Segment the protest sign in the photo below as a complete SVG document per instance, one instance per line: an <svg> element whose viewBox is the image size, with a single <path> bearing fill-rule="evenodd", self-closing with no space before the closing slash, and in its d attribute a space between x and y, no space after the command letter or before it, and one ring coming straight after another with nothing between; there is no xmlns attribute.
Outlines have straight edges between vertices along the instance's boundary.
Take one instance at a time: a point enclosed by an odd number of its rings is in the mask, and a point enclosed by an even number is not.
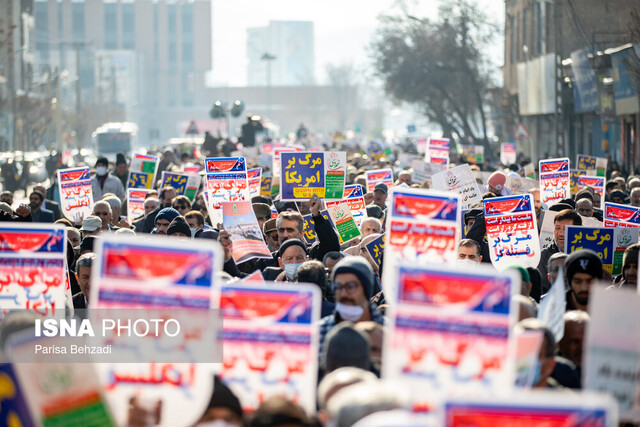
<svg viewBox="0 0 640 427"><path fill-rule="evenodd" d="M566 226L565 237L565 253L569 254L580 249L589 249L595 251L601 259L603 265L603 269L613 274L619 274L622 269L622 260L625 249L629 246L638 242L638 232L634 228L628 227L619 227L613 228L577 226Z"/></svg>
<svg viewBox="0 0 640 427"><path fill-rule="evenodd" d="M385 151L383 146L381 142L377 141L370 141L370 142L367 148L367 154L372 160L377 161L384 157L385 155Z"/></svg>
<svg viewBox="0 0 640 427"><path fill-rule="evenodd" d="M205 160L206 180L206 186L209 196L207 202L208 212L213 225L222 224L222 202L229 201L239 201L250 200L250 195L248 187L247 170L245 159L244 157L231 157L229 158L208 158Z"/></svg>
<svg viewBox="0 0 640 427"><path fill-rule="evenodd" d="M640 297L635 289L626 289L606 290L605 284L593 284L590 289L589 306L590 321L586 331L584 347L584 360L582 368L585 389L610 393L617 400L621 421L640 422L640 376L638 370L640 363L640 336L637 329L640 321Z"/></svg>
<svg viewBox="0 0 640 427"><path fill-rule="evenodd" d="M577 191L587 187L591 187L596 193L600 195L600 205L593 207L601 209L604 207L605 195L605 177L589 176L579 176L577 183Z"/></svg>
<svg viewBox="0 0 640 427"><path fill-rule="evenodd" d="M193 165L187 164L189 165L183 165L182 169L184 173L191 174L199 174L199 173L201 169L200 165Z"/></svg>
<svg viewBox="0 0 640 427"><path fill-rule="evenodd" d="M420 159L412 161L413 176L412 178L414 183L422 184L426 181L431 179L432 176L437 173L446 170L446 166L438 164L430 163L426 163L424 160Z"/></svg>
<svg viewBox="0 0 640 427"><path fill-rule="evenodd" d="M401 259L396 265L384 267L392 270L390 276L397 285L394 295L389 295L395 302L389 305L387 331L384 342L382 378L405 380L419 398L458 392L470 393L495 391L512 387L514 379L514 370L511 345L512 327L517 319L517 312L511 309L510 297L519 292L519 280L514 271L498 272L483 265L465 273L453 266L429 263L421 264Z"/></svg>
<svg viewBox="0 0 640 427"><path fill-rule="evenodd" d="M486 185L488 181L488 180L492 173L491 172L483 171L472 171L474 176L474 177L479 184L480 185Z"/></svg>
<svg viewBox="0 0 640 427"><path fill-rule="evenodd" d="M345 186L344 199L336 201L324 201L327 208L331 207L343 202L347 202L357 226L360 228L362 222L367 216L366 206L361 185L357 184Z"/></svg>
<svg viewBox="0 0 640 427"><path fill-rule="evenodd" d="M403 170L411 167L414 160L418 160L422 161L422 158L411 154L406 153L402 152L404 153L399 153L398 166Z"/></svg>
<svg viewBox="0 0 640 427"><path fill-rule="evenodd" d="M339 203L339 204L326 208L331 218L334 225L338 232L340 238L341 244L352 240L361 236L360 231L354 220L351 212L347 203Z"/></svg>
<svg viewBox="0 0 640 427"><path fill-rule="evenodd" d="M579 177L584 175L586 173L583 171L578 170L574 169L570 169L570 186L571 194L576 194L578 190L578 181Z"/></svg>
<svg viewBox="0 0 640 427"><path fill-rule="evenodd" d="M428 139L426 138L418 138L416 141L416 148L418 153L421 154L425 154L427 150L428 144Z"/></svg>
<svg viewBox="0 0 640 427"><path fill-rule="evenodd" d="M386 184L388 189L392 187L394 182L393 179L393 173L391 169L382 169L380 170L376 170L366 171L367 192L374 192L375 187L378 183L382 183Z"/></svg>
<svg viewBox="0 0 640 427"><path fill-rule="evenodd" d="M0 388L2 391L2 397L0 400L0 424L11 427L32 426L36 424L28 409L27 396L25 396L23 389L17 377L15 367L9 363L2 363L0 366Z"/></svg>
<svg viewBox="0 0 640 427"><path fill-rule="evenodd" d="M321 297L319 288L315 285L295 284L284 285L272 283L262 285L254 283L244 283L240 285L228 285L222 287L220 305L224 321L224 360L219 374L221 379L237 396L246 411L253 412L265 398L275 395L281 395L298 403L310 413L315 413L318 361L318 326Z"/></svg>
<svg viewBox="0 0 640 427"><path fill-rule="evenodd" d="M538 309L537 318L544 322L551 330L554 334L556 343L560 341L564 335L564 315L566 311L566 301L565 280L563 272L561 268L555 281L546 295L542 297Z"/></svg>
<svg viewBox="0 0 640 427"><path fill-rule="evenodd" d="M449 158L450 140L446 138L430 138L428 144L428 148L425 157L425 162L443 165L447 167L449 163Z"/></svg>
<svg viewBox="0 0 640 427"><path fill-rule="evenodd" d="M280 191L281 173L281 153L288 152L294 152L303 151L305 147L297 146L274 146L272 149L271 159L271 163L266 165L260 164L260 166L264 166L271 167L272 175L271 196L274 197L278 195Z"/></svg>
<svg viewBox="0 0 640 427"><path fill-rule="evenodd" d="M584 174L588 175L592 175L600 177L606 177L607 159L589 155L579 154L577 156L577 169L584 172Z"/></svg>
<svg viewBox="0 0 640 427"><path fill-rule="evenodd" d="M566 427L583 427L587 426L610 427L618 427L618 414L613 400L609 395L592 393L559 393L555 391L543 391L531 392L522 391L508 393L501 396L452 397L447 399L442 412L440 425L450 427L495 427L499 426L522 427L559 426Z"/></svg>
<svg viewBox="0 0 640 427"><path fill-rule="evenodd" d="M523 195L491 198L484 201L484 208L487 240L492 264L499 270L506 268L510 265L518 264L524 267L531 267L536 268L540 260L540 245L532 196L528 194Z"/></svg>
<svg viewBox="0 0 640 427"><path fill-rule="evenodd" d="M516 148L515 143L501 143L500 162L504 165L508 165L515 164L517 159L516 156Z"/></svg>
<svg viewBox="0 0 640 427"><path fill-rule="evenodd" d="M533 163L529 163L524 166L523 173L524 173L524 177L535 180L536 176L535 167Z"/></svg>
<svg viewBox="0 0 640 427"><path fill-rule="evenodd" d="M377 238L365 245L366 248L369 253L378 266L378 271L380 271L380 267L382 263L386 237L386 234L382 234Z"/></svg>
<svg viewBox="0 0 640 427"><path fill-rule="evenodd" d="M142 189L136 189L129 188L127 191L127 219L130 224L136 219L145 214L144 204L146 197L150 190Z"/></svg>
<svg viewBox="0 0 640 427"><path fill-rule="evenodd" d="M260 194L258 194L262 196L266 196L270 197L271 195L271 189L272 179L271 174L268 172L261 177L260 190Z"/></svg>
<svg viewBox="0 0 640 427"><path fill-rule="evenodd" d="M546 210L541 211L541 215L543 215L542 222L540 229L540 234L539 238L541 245L541 250L548 247L555 243L554 238L554 229L555 227L554 220L558 213L558 212Z"/></svg>
<svg viewBox="0 0 640 427"><path fill-rule="evenodd" d="M244 282L265 283L264 277L263 276L260 270L257 270L239 281Z"/></svg>
<svg viewBox="0 0 640 427"><path fill-rule="evenodd" d="M539 165L540 187L540 195L542 203L549 207L570 196L569 158L560 158L562 159L540 160Z"/></svg>
<svg viewBox="0 0 640 427"><path fill-rule="evenodd" d="M311 214L303 216L303 234L308 246L310 246L317 241L317 235L315 231L315 226L313 218ZM328 222L338 235L339 240L340 244L343 244L342 235L338 231L327 209L323 210L320 213L324 219Z"/></svg>
<svg viewBox="0 0 640 427"><path fill-rule="evenodd" d="M463 161L472 164L482 164L484 161L484 147L480 145L471 145L469 146L462 146L462 157Z"/></svg>
<svg viewBox="0 0 640 427"><path fill-rule="evenodd" d="M508 176L507 179L506 186L511 189L512 194L517 194L517 195L530 193L535 190L539 190L539 182L535 180L528 178L524 178L517 176Z"/></svg>
<svg viewBox="0 0 640 427"><path fill-rule="evenodd" d="M434 190L451 191L460 194L460 209L469 209L471 204L481 201L482 197L478 185L468 164L464 164L448 170L437 173L432 176L432 185Z"/></svg>
<svg viewBox="0 0 640 427"><path fill-rule="evenodd" d="M33 418L38 421L34 424L1 424L8 426L19 425L68 426L85 425L109 427L117 425L110 413L96 369L96 365L89 363L49 363L45 364L31 363L14 363L15 372ZM33 353L33 344L26 343L13 349L13 360L20 360L23 353ZM40 338L42 342L56 342L63 341L64 337L54 340ZM3 390L8 391L6 382Z"/></svg>
<svg viewBox="0 0 640 427"><path fill-rule="evenodd" d="M181 195L185 196L193 203L194 200L200 186L201 176L197 174L192 174L172 172L163 171L161 178L161 187L170 186L176 190L177 195Z"/></svg>
<svg viewBox="0 0 640 427"><path fill-rule="evenodd" d="M515 332L516 350L515 360L516 368L516 374L515 385L519 388L528 388L533 386L536 376L539 363L539 356L544 336L542 331L534 330L519 330Z"/></svg>
<svg viewBox="0 0 640 427"><path fill-rule="evenodd" d="M85 217L90 216L93 210L93 199L91 183L91 179L88 166L83 168L75 168L58 170L58 182L60 197L60 210L64 217L79 225Z"/></svg>
<svg viewBox="0 0 640 427"><path fill-rule="evenodd" d="M224 230L230 233L231 247L231 251L234 261L238 264L256 258L272 259L273 258L264 240L263 234L252 207L251 201L244 201L240 202L223 202L222 205Z"/></svg>
<svg viewBox="0 0 640 427"><path fill-rule="evenodd" d="M609 202L605 202L603 219L605 227L632 227L636 228L640 227L640 208L627 205L617 204Z"/></svg>
<svg viewBox="0 0 640 427"><path fill-rule="evenodd" d="M254 168L247 171L248 185L251 198L256 197L261 195L262 175L262 168Z"/></svg>
<svg viewBox="0 0 640 427"><path fill-rule="evenodd" d="M456 245L459 235L460 210L459 205L459 194L439 192L434 190L425 190L405 188L392 188L389 198L391 202L387 212L387 225L385 229L388 234L388 241L385 246L385 260L390 252L408 259L421 259L437 263L445 263L454 264L457 258Z"/></svg>
<svg viewBox="0 0 640 427"><path fill-rule="evenodd" d="M330 199L342 199L344 194L346 166L346 152L281 152L281 180L280 184L281 200L286 201L306 200L315 195L321 198Z"/></svg>
<svg viewBox="0 0 640 427"><path fill-rule="evenodd" d="M129 171L129 175L127 188L141 188L152 189L155 182L155 176L158 165L158 157L152 155L134 154L131 160Z"/></svg>
<svg viewBox="0 0 640 427"><path fill-rule="evenodd" d="M0 307L2 311L0 318L10 309L24 309L31 310L40 316L50 316L56 314L60 309L64 313L65 307L66 275L65 271L67 243L66 230L63 224L44 224L17 222L3 222L0 226Z"/></svg>

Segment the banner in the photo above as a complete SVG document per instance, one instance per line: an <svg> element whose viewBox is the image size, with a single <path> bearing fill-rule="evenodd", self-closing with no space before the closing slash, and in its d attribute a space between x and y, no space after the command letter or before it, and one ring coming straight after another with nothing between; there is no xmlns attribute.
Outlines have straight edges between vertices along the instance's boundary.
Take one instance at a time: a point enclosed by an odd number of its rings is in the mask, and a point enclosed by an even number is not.
<svg viewBox="0 0 640 427"><path fill-rule="evenodd" d="M540 160L539 164L540 186L540 195L542 203L549 207L559 202L559 201L570 197L569 158L560 158L562 159Z"/></svg>
<svg viewBox="0 0 640 427"><path fill-rule="evenodd" d="M346 167L346 152L284 152L280 153L282 173L280 185L281 201L288 201L307 200L314 195L326 199L342 199L344 194Z"/></svg>
<svg viewBox="0 0 640 427"><path fill-rule="evenodd" d="M256 197L261 195L262 175L262 168L254 168L247 171L248 184L250 196L251 198ZM270 194L270 188L269 191Z"/></svg>
<svg viewBox="0 0 640 427"><path fill-rule="evenodd" d="M512 386L514 379L513 361L509 356L512 352L511 346L512 327L517 320L517 311L511 309L510 298L519 292L519 280L514 271L498 272L491 268L480 266L472 271L462 272L456 267L429 263L418 265L414 262L401 260L393 267L385 265L385 270L391 267L391 277L398 286L388 310L388 330L383 343L384 347L382 378L407 381L417 398L422 399L459 392L468 393L505 390Z"/></svg>
<svg viewBox="0 0 640 427"><path fill-rule="evenodd" d="M258 222L250 201L243 201L241 202L223 202L222 205L224 230L231 234L230 239L232 243L231 247L231 251L234 261L239 264L255 258L259 258L272 259L273 257L264 240L263 234Z"/></svg>
<svg viewBox="0 0 640 427"><path fill-rule="evenodd" d="M473 397L461 397L449 398L444 405L441 425L449 427L495 427L499 426L522 427L556 426L560 427L618 427L618 413L615 406L615 402L609 395L592 393L558 393L554 391L518 392L510 392L500 397L493 396Z"/></svg>
<svg viewBox="0 0 640 427"><path fill-rule="evenodd" d="M163 171L161 178L161 187L170 186L176 190L177 195L181 195L185 196L193 203L197 194L201 181L201 176L198 174L194 174L171 172Z"/></svg>
<svg viewBox="0 0 640 427"><path fill-rule="evenodd" d="M501 143L500 162L504 165L508 165L515 164L517 160L516 151L516 147L515 143Z"/></svg>
<svg viewBox="0 0 640 427"><path fill-rule="evenodd" d="M263 285L243 281L242 285L227 285L222 288L220 305L224 320L224 361L218 376L233 391L246 411L253 412L265 398L275 395L281 395L300 404L309 413L315 413L318 363L318 322L320 318L321 291L316 285L296 284L285 285L270 283Z"/></svg>
<svg viewBox="0 0 640 427"><path fill-rule="evenodd" d="M51 316L65 310L67 238L65 226L61 224L44 224L16 222L1 222L0 227L0 311L0 318L4 317L8 310L17 309L31 310L40 316Z"/></svg>
<svg viewBox="0 0 640 427"><path fill-rule="evenodd" d="M385 249L385 259L391 258L387 256L391 252L406 259L421 259L429 262L455 264L457 257L457 251L456 244L459 239L460 210L459 205L460 196L458 194L438 192L434 190L424 190L404 188L392 188L390 195L391 204L387 211L387 225L385 229L389 237Z"/></svg>
<svg viewBox="0 0 640 427"><path fill-rule="evenodd" d="M394 183L393 178L393 171L390 169L382 169L376 170L366 171L367 192L374 192L375 186L379 183L383 183L387 185L387 189L390 190Z"/></svg>
<svg viewBox="0 0 640 427"><path fill-rule="evenodd" d="M74 168L61 170L57 170L60 199L60 211L65 217L76 224L81 224L84 218L91 215L93 211L93 199L90 174L88 166L83 168Z"/></svg>
<svg viewBox="0 0 640 427"><path fill-rule="evenodd" d="M377 238L365 245L366 248L369 253L378 266L378 270L379 272L382 263L385 244L386 234L382 234Z"/></svg>
<svg viewBox="0 0 640 427"><path fill-rule="evenodd" d="M338 232L340 238L341 244L348 242L356 238L361 236L360 231L354 220L351 212L347 203L340 203L331 207L327 208L328 213L331 218L334 225Z"/></svg>
<svg viewBox="0 0 640 427"><path fill-rule="evenodd" d="M617 400L621 421L640 422L640 376L638 370L640 363L640 336L637 329L640 321L640 297L636 290L624 289L606 290L605 284L593 284L590 291L589 304L589 325L586 329L585 335L582 372L584 380L584 389L610 393Z"/></svg>
<svg viewBox="0 0 640 427"><path fill-rule="evenodd" d="M131 160L129 171L129 176L127 188L143 188L150 189L154 188L155 177L158 166L158 157L152 155L134 154Z"/></svg>
<svg viewBox="0 0 640 427"><path fill-rule="evenodd" d="M218 224L222 223L222 202L229 201L241 201L250 200L250 195L248 187L247 170L245 159L244 157L230 157L228 158L208 158L205 160L206 180L206 186L209 196L207 201L208 212L211 220L214 227Z"/></svg>
<svg viewBox="0 0 640 427"><path fill-rule="evenodd" d="M622 269L622 261L624 250L629 246L638 242L638 232L634 228L626 227L607 228L603 227L566 226L565 237L565 245L564 252L568 254L581 249L588 249L592 250L598 254L603 264L603 269L613 274L619 274Z"/></svg>
<svg viewBox="0 0 640 427"><path fill-rule="evenodd" d="M145 210L144 205L147 194L152 190L140 189L136 189L128 188L127 191L127 220L130 224L136 219L145 214Z"/></svg>
<svg viewBox="0 0 640 427"><path fill-rule="evenodd" d="M605 227L633 227L637 228L640 227L640 208L627 205L617 204L609 202L604 202L604 214L603 219Z"/></svg>
<svg viewBox="0 0 640 427"><path fill-rule="evenodd" d="M484 201L484 209L487 239L491 261L495 268L501 270L513 264L518 264L524 267L531 267L536 268L539 264L541 252L533 200L530 194L525 195L491 198Z"/></svg>
<svg viewBox="0 0 640 427"><path fill-rule="evenodd" d="M566 294L564 273L561 268L555 281L546 295L542 297L538 307L537 318L542 321L550 328L554 335L557 344L564 336L564 315L566 311Z"/></svg>
<svg viewBox="0 0 640 427"><path fill-rule="evenodd" d="M450 140L445 138L430 138L428 143L428 147L425 158L425 162L443 165L447 167L449 163L449 158Z"/></svg>
<svg viewBox="0 0 640 427"><path fill-rule="evenodd" d="M460 208L464 210L469 209L471 204L482 201L482 195L471 170L468 164L464 164L432 175L432 185L435 190L450 191L460 194Z"/></svg>
<svg viewBox="0 0 640 427"><path fill-rule="evenodd" d="M593 175L599 177L606 177L606 171L608 162L606 158L601 158L599 157L581 154L577 154L577 169L584 172L587 175Z"/></svg>
<svg viewBox="0 0 640 427"><path fill-rule="evenodd" d="M593 207L601 209L604 207L605 197L605 177L587 176L579 176L577 184L577 191L587 187L591 187L596 193L600 195L601 202L599 206L595 206Z"/></svg>
<svg viewBox="0 0 640 427"><path fill-rule="evenodd" d="M350 209L357 226L360 229L363 220L368 217L362 189L361 185L357 184L345 186L344 199L336 201L324 201L327 208L331 207L343 202L347 202Z"/></svg>

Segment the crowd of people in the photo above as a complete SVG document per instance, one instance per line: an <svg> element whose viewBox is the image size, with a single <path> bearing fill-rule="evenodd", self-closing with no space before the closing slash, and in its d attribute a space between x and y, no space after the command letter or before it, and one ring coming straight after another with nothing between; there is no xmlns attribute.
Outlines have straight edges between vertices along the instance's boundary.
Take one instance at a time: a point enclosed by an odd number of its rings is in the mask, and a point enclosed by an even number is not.
<svg viewBox="0 0 640 427"><path fill-rule="evenodd" d="M92 214L76 224L61 216L59 194L56 183L50 186L36 185L29 195L29 203L15 206L12 191L0 193L0 220L66 224L70 249L68 261L74 308L89 308L91 272L96 240L106 233L134 235L142 239L147 235L165 235L180 239L208 239L218 241L224 250L224 281L238 281L259 269L266 281L290 283L300 282L317 284L322 294L322 317L320 321L318 407L317 414L308 414L296 403L280 397L269 398L252 414L245 414L236 396L218 379L208 408L200 421L201 425L237 426L384 425L383 416L391 414L398 423L408 414L405 402L380 379L387 304L382 283L384 260L378 265L364 246L385 232L389 187L379 183L372 192L367 192L365 170L394 168L394 186L430 188L430 181L416 182L411 168L401 169L388 158L372 159L358 150L349 150L346 184L360 184L365 194L367 217L360 226L361 237L341 245L337 234L321 213L324 204L322 199L313 198L301 203L280 203L268 196L257 196L250 201L272 257L236 264L231 253L232 240L222 224L211 224L202 190L192 201L171 187L156 188L148 193L144 202L144 214L137 218L125 218L128 168L126 156L118 154L113 170L107 158L99 158L95 164L91 180L94 201ZM585 217L602 218L599 195L589 187L550 207L541 204L539 189L532 192L539 229L546 211L555 210L553 243L542 250L538 268L513 266L522 280L521 293L515 297L519 308L517 329L542 331L544 337L533 387L567 392L580 389L585 329L589 322L590 289L596 281L605 281L612 288L637 287L638 243L624 251L622 273L614 278L603 269L602 261L595 252L585 249L564 253L565 225L581 225ZM457 264L467 270L481 263L491 266L482 203L477 203L463 216L467 235L457 243ZM559 275L563 275L566 294L565 334L558 343L548 325L536 319L538 305ZM605 200L637 207L640 203L640 177L610 169L606 183ZM484 188L483 200L510 194L506 178L522 170L518 165L483 164L473 168L492 171ZM179 171L182 164L199 162L190 156L179 159L172 150L165 150L157 172ZM142 406L132 400L129 416L129 425L143 425L149 414ZM312 214L317 241L309 246L305 237L303 215ZM248 167L257 167L257 159L247 158ZM277 205L279 214L272 219L272 207Z"/></svg>

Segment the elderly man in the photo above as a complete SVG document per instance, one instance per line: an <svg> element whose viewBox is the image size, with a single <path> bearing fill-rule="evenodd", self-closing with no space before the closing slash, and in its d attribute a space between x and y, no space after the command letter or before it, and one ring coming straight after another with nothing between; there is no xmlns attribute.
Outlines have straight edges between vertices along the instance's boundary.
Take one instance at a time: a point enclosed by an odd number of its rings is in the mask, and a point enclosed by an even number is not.
<svg viewBox="0 0 640 427"><path fill-rule="evenodd" d="M119 228L113 225L112 224L112 210L110 204L106 201L102 200L95 203L94 206L92 215L99 217L102 221L102 225L101 229L103 232L108 231L114 231Z"/></svg>
<svg viewBox="0 0 640 427"><path fill-rule="evenodd" d="M481 249L480 245L474 240L470 239L464 239L459 242L458 247L458 254L457 265L464 267L476 267L480 264L482 260Z"/></svg>
<svg viewBox="0 0 640 427"><path fill-rule="evenodd" d="M593 217L593 205L590 199L586 198L583 198L576 202L576 210L581 216L586 217Z"/></svg>
<svg viewBox="0 0 640 427"><path fill-rule="evenodd" d="M410 172L405 170L401 171L398 175L398 177L395 183L396 186L400 185L404 183L411 187L412 183L412 177Z"/></svg>
<svg viewBox="0 0 640 427"><path fill-rule="evenodd" d="M631 206L638 207L640 207L640 187L635 187L631 190L630 197L630 202Z"/></svg>
<svg viewBox="0 0 640 427"><path fill-rule="evenodd" d="M554 284L561 268L564 269L565 262L568 255L561 252L559 252L552 255L549 259L547 266L547 278L550 284ZM565 287L566 289L566 282Z"/></svg>
<svg viewBox="0 0 640 427"><path fill-rule="evenodd" d="M585 333L585 329L589 321L589 316L585 311L567 311L564 315L564 334L558 345L560 355L574 363L579 375L581 370L582 362L583 345Z"/></svg>
<svg viewBox="0 0 640 427"><path fill-rule="evenodd" d="M376 218L370 217L364 219L361 224L360 230L361 234L361 238L364 238L372 234L380 234L382 231L382 224L380 220Z"/></svg>
<svg viewBox="0 0 640 427"><path fill-rule="evenodd" d="M76 263L76 276L81 292L73 296L73 306L77 309L85 309L89 307L90 295L90 289L91 273L93 261L98 257L93 253L87 253L81 256L80 256Z"/></svg>

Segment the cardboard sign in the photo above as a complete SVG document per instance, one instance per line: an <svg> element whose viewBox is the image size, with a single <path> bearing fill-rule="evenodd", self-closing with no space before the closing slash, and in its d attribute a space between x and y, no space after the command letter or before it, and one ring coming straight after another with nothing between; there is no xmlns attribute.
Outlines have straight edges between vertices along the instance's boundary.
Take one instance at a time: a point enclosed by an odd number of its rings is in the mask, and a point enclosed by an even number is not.
<svg viewBox="0 0 640 427"><path fill-rule="evenodd" d="M280 187L282 201L289 201L306 200L315 195L321 198L332 199L342 199L344 194L346 167L346 152L284 152L280 154L282 171Z"/></svg>
<svg viewBox="0 0 640 427"><path fill-rule="evenodd" d="M500 160L502 164L507 165L515 164L517 160L516 151L516 147L514 143L501 143Z"/></svg>
<svg viewBox="0 0 640 427"><path fill-rule="evenodd" d="M127 188L135 188L152 189L154 185L156 172L158 167L158 157L151 155L135 154L132 158L129 170L129 176Z"/></svg>
<svg viewBox="0 0 640 427"><path fill-rule="evenodd" d="M391 203L387 213L387 225L385 229L389 237L385 249L385 259L388 259L387 255L392 252L406 259L422 259L430 262L455 264L457 256L456 249L456 243L459 239L460 207L459 209L460 198L459 194L438 192L434 190L424 190L404 188L393 188L390 194Z"/></svg>
<svg viewBox="0 0 640 427"><path fill-rule="evenodd" d="M347 203L358 228L360 229L363 220L368 217L362 189L361 185L357 184L345 186L344 199L336 201L324 201L327 208L331 207L343 202Z"/></svg>
<svg viewBox="0 0 640 427"><path fill-rule="evenodd" d="M513 264L536 268L540 260L540 246L533 200L530 194L500 197L484 200L484 208L487 240L492 264L499 270L506 268Z"/></svg>
<svg viewBox="0 0 640 427"><path fill-rule="evenodd" d="M461 209L469 209L471 204L482 201L482 196L479 187L468 164L464 164L448 170L437 173L432 176L432 182L434 190L451 191L460 194L460 205Z"/></svg>
<svg viewBox="0 0 640 427"><path fill-rule="evenodd" d="M176 190L177 195L182 195L187 197L192 202L193 202L200 186L201 180L201 176L187 173L179 173L163 171L161 179L161 187L170 186Z"/></svg>
<svg viewBox="0 0 640 427"><path fill-rule="evenodd" d="M247 170L248 184L249 190L251 198L256 197L261 195L262 175L262 168L256 168Z"/></svg>
<svg viewBox="0 0 640 427"><path fill-rule="evenodd" d="M591 187L594 191L600 195L600 206L593 206L601 209L604 207L605 197L605 177L589 176L579 176L577 183L577 191L587 187Z"/></svg>
<svg viewBox="0 0 640 427"><path fill-rule="evenodd" d="M584 347L584 360L582 368L585 389L610 393L617 400L621 421L640 422L640 377L637 373L640 365L640 335L637 328L640 321L640 297L635 290L625 289L605 290L605 284L595 285L590 288L589 307L590 320L586 332Z"/></svg>
<svg viewBox="0 0 640 427"><path fill-rule="evenodd" d="M517 319L517 312L511 309L510 298L518 292L519 280L513 271L496 273L494 269L481 266L471 272L461 272L459 268L438 264L420 264L402 260L392 267L393 281L399 285L388 309L388 331L384 341L382 379L399 379L407 382L418 399L450 393L461 392L467 393L496 391L512 385L514 378L513 363L509 356L513 326Z"/></svg>
<svg viewBox="0 0 640 427"><path fill-rule="evenodd" d="M450 140L446 138L430 138L428 144L428 148L425 157L425 162L443 165L446 167L449 165L449 158Z"/></svg>
<svg viewBox="0 0 640 427"><path fill-rule="evenodd" d="M205 160L206 180L206 186L209 196L207 202L208 212L213 225L222 223L222 202L229 201L241 201L250 200L250 196L248 185L246 162L244 157L232 157L228 158L208 158Z"/></svg>
<svg viewBox="0 0 640 427"><path fill-rule="evenodd" d="M281 395L298 403L310 413L315 413L318 361L318 326L321 297L319 288L315 285L295 284L284 285L272 283L263 285L245 282L241 285L229 285L222 288L220 306L224 319L224 361L219 375L221 379L237 396L246 411L254 411L263 400L274 395Z"/></svg>
<svg viewBox="0 0 640 427"><path fill-rule="evenodd" d="M599 157L581 154L577 154L577 169L583 171L587 175L592 175L600 177L606 177L606 171L608 162L606 158L601 158Z"/></svg>
<svg viewBox="0 0 640 427"><path fill-rule="evenodd" d="M549 207L559 202L559 201L570 197L569 158L560 158L562 159L540 160L539 164L540 184L540 195L542 203Z"/></svg>
<svg viewBox="0 0 640 427"><path fill-rule="evenodd" d="M348 242L356 238L361 236L360 231L354 220L351 212L347 203L339 203L339 204L326 208L338 233L342 244L343 243Z"/></svg>
<svg viewBox="0 0 640 427"><path fill-rule="evenodd" d="M377 263L379 272L382 262L386 238L386 234L382 234L377 238L365 245L366 248L373 260Z"/></svg>
<svg viewBox="0 0 640 427"><path fill-rule="evenodd" d="M546 295L541 299L537 314L537 318L544 322L551 330L554 334L556 342L557 343L564 337L564 315L566 311L566 295L564 275L561 269L555 281Z"/></svg>
<svg viewBox="0 0 640 427"><path fill-rule="evenodd" d="M65 270L66 260L66 230L64 224L44 224L16 222L3 222L0 226L0 311L0 318L4 316L7 310L16 309L25 309L34 311L38 316L50 316L65 310L66 274Z"/></svg>
<svg viewBox="0 0 640 427"><path fill-rule="evenodd" d="M77 224L80 224L84 218L92 214L93 206L93 199L91 183L91 179L88 166L83 168L76 168L57 170L60 199L60 210L64 217Z"/></svg>
<svg viewBox="0 0 640 427"><path fill-rule="evenodd" d="M127 191L127 220L130 224L136 219L145 214L145 210L144 205L146 197L150 190L142 189L133 189L129 188Z"/></svg>
<svg viewBox="0 0 640 427"><path fill-rule="evenodd" d="M264 240L263 234L257 220L250 201L244 201L242 202L223 202L222 204L224 229L231 234L230 239L232 243L231 247L231 251L234 261L239 264L255 258L262 258L269 259L273 258Z"/></svg>
<svg viewBox="0 0 640 427"><path fill-rule="evenodd" d="M382 169L380 170L376 170L366 171L367 192L374 192L375 186L379 183L383 183L387 185L387 189L390 190L394 183L393 178L393 171L390 169Z"/></svg>
<svg viewBox="0 0 640 427"><path fill-rule="evenodd" d="M614 400L609 396L604 394L588 393L558 393L554 391L543 391L529 392L522 391L518 392L510 392L499 397L486 395L475 397L456 397L447 399L443 411L440 425L451 427L494 427L498 426L527 427L551 426L574 427L592 426L596 427L614 427L618 425L618 416Z"/></svg>

